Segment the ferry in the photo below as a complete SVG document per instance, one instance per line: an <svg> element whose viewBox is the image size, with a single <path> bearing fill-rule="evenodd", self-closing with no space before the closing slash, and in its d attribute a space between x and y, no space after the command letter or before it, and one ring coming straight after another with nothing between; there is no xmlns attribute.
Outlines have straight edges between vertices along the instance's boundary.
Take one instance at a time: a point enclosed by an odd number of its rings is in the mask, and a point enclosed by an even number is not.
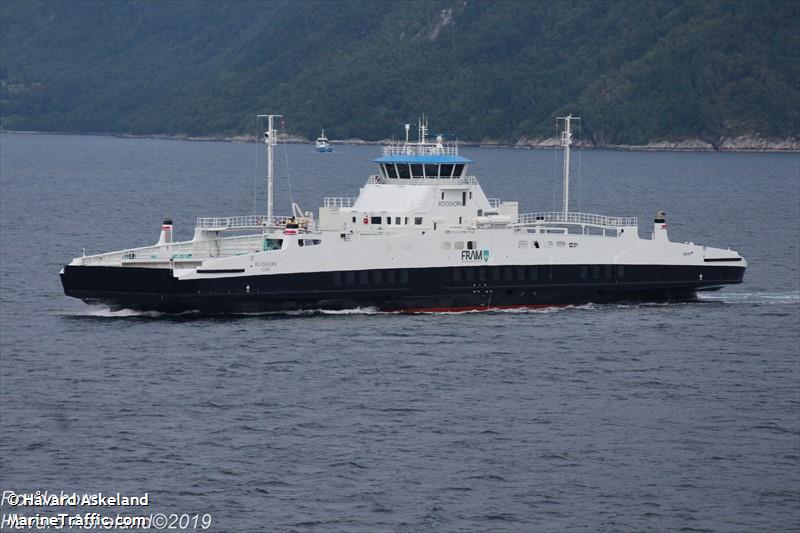
<svg viewBox="0 0 800 533"><path fill-rule="evenodd" d="M324 129L321 130L321 135L317 138L316 143L316 148L318 152L322 153L326 153L333 152L333 148L328 139L325 135Z"/></svg>
<svg viewBox="0 0 800 533"><path fill-rule="evenodd" d="M570 211L569 207L570 151L574 116L559 117L561 145L564 151L562 211L519 213L518 202L487 197L477 178L469 173L471 160L459 154L458 144L436 136L429 140L427 121L418 122L416 140L410 139L411 125L405 125L405 140L389 142L374 161L378 173L369 176L356 197L326 197L316 216L293 204L291 215L273 216L273 152L277 138L273 120L281 115L262 115L268 125L264 134L267 156L267 214L197 219L192 240L174 241L172 220L164 220L156 245L76 257L59 273L66 295L114 309L221 314L372 308L389 312L444 312L636 301L695 300L698 291L711 291L742 282L747 263L737 251L686 242L670 242L665 214L659 210L653 221L651 234L641 237L637 218Z"/></svg>

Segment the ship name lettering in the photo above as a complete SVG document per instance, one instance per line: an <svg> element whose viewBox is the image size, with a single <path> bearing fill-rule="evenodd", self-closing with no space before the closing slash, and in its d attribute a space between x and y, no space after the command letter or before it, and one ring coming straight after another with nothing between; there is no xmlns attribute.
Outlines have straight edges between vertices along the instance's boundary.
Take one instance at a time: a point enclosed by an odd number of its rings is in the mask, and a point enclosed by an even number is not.
<svg viewBox="0 0 800 533"><path fill-rule="evenodd" d="M488 251L480 250L461 250L461 261L480 261L488 259Z"/></svg>

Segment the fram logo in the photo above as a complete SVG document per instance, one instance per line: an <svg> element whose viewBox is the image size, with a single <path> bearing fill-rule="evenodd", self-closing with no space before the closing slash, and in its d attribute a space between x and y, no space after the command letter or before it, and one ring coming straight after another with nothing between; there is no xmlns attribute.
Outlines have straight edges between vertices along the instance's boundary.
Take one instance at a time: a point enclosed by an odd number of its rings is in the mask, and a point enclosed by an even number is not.
<svg viewBox="0 0 800 533"><path fill-rule="evenodd" d="M482 250L462 250L461 255L461 261L481 261L488 262L490 254L488 249Z"/></svg>

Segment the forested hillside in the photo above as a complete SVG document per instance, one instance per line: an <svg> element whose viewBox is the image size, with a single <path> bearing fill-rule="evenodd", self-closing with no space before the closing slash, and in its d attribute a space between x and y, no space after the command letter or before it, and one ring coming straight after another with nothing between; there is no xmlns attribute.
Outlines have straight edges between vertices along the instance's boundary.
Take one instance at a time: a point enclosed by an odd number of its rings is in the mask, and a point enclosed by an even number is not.
<svg viewBox="0 0 800 533"><path fill-rule="evenodd" d="M0 110L3 129L79 132L186 135L253 134L255 113L285 113L289 132L313 139L322 126L331 138L379 139L399 134L398 123L413 121L422 112L429 114L432 126L457 132L463 140L510 142L553 136L553 116L570 112L583 118L583 135L599 144L643 144L654 141L698 138L716 145L725 137L756 135L766 138L797 138L800 110L800 1L565 1L559 2L447 0L424 2L359 0L347 1L38 1L4 0L0 5Z"/></svg>

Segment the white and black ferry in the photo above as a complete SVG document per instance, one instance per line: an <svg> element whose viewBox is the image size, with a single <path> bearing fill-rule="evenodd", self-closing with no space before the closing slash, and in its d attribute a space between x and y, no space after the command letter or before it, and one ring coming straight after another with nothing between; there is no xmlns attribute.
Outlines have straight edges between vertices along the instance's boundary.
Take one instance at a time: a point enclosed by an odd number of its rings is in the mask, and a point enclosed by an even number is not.
<svg viewBox="0 0 800 533"><path fill-rule="evenodd" d="M563 211L519 214L517 202L488 198L475 177L469 174L470 160L459 155L457 143L445 142L440 135L429 141L426 122L420 121L417 141L410 140L408 124L404 140L384 146L382 156L374 160L380 173L370 176L357 197L325 198L317 217L292 205L292 216L272 216L272 157L276 136L271 115L265 139L267 150L267 214L198 219L192 240L173 242L171 221L165 220L156 245L76 258L60 272L66 295L112 307L171 312L238 313L308 309L340 309L364 307L411 312L475 310L625 301L693 299L696 293L742 282L746 261L736 251L669 241L664 213L656 215L651 236L640 238L636 218L574 212L569 210L569 165L572 117L564 117L561 143L564 149Z"/></svg>

